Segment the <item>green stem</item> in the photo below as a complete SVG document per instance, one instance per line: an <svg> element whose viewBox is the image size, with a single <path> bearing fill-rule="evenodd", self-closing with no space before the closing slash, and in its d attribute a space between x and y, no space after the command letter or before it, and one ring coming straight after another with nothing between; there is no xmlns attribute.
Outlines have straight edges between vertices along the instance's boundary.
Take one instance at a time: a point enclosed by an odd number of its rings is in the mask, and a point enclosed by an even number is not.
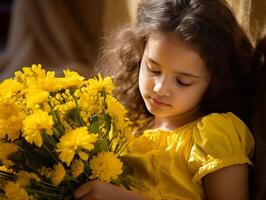
<svg viewBox="0 0 266 200"><path fill-rule="evenodd" d="M54 154L50 152L50 150L46 144L44 142L43 145L46 150L51 157L54 161L56 164L58 161L58 160L54 155Z"/></svg>
<svg viewBox="0 0 266 200"><path fill-rule="evenodd" d="M34 189L27 188L27 190L26 188L27 193L33 194L42 195L42 197L50 198L54 198L56 200L61 199L59 198L61 195L57 193L50 193Z"/></svg>

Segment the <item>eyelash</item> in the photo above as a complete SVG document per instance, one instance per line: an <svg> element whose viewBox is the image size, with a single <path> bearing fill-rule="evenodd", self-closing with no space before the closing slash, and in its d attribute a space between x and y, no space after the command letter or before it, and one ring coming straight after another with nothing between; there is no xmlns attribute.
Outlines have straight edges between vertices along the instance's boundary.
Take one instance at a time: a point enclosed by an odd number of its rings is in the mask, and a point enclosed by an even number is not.
<svg viewBox="0 0 266 200"><path fill-rule="evenodd" d="M149 72L150 72L157 75L160 74L160 71L156 71L152 70L148 67L147 67Z"/></svg>
<svg viewBox="0 0 266 200"><path fill-rule="evenodd" d="M146 63L145 62L147 70L152 73L155 74L159 74L161 72L159 71L152 70L150 66Z"/></svg>
<svg viewBox="0 0 266 200"><path fill-rule="evenodd" d="M184 83L177 79L176 81L178 82L176 83L184 87L188 87L192 85L193 84L188 84Z"/></svg>
<svg viewBox="0 0 266 200"><path fill-rule="evenodd" d="M180 85L184 87L188 87L192 85L193 84L188 84L184 83L178 79L176 80L178 85ZM152 70L146 63L146 66L149 72L150 72L155 75L159 75L160 73L160 71L156 71Z"/></svg>

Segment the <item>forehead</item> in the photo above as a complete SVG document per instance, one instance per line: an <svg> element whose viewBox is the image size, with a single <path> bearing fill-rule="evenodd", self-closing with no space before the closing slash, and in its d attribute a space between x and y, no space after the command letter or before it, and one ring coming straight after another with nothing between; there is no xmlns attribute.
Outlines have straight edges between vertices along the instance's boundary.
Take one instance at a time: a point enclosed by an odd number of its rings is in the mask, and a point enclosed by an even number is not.
<svg viewBox="0 0 266 200"><path fill-rule="evenodd" d="M168 68L169 70L180 71L186 73L191 73L203 76L207 74L207 69L206 69L204 60L201 57L198 52L197 52L192 48L188 46L185 42L180 39L173 33L152 33L149 37L144 53L144 56L148 57L154 60L159 63L162 68Z"/></svg>

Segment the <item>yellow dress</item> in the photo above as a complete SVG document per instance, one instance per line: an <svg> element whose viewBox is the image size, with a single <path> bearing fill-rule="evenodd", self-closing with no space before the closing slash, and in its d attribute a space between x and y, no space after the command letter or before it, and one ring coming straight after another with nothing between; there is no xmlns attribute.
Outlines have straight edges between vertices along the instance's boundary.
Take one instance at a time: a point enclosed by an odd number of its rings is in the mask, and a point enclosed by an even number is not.
<svg viewBox="0 0 266 200"><path fill-rule="evenodd" d="M151 200L155 199L162 200L183 199L196 200L205 198L203 186L201 181L203 177L209 173L213 172L225 167L237 164L252 164L249 158L252 154L254 146L254 140L247 126L236 116L232 112L220 114L216 113L210 114L187 124L173 131L166 131L157 129L144 131L142 135L134 138L130 141L127 152L124 156L125 160L132 168L133 173L131 177L132 189L142 194Z"/></svg>

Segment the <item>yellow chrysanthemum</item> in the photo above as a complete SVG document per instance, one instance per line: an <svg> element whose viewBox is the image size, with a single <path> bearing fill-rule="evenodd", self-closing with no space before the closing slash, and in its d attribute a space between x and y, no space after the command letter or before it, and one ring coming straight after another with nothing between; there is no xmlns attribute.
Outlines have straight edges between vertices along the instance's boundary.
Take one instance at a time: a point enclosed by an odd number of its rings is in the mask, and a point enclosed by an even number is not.
<svg viewBox="0 0 266 200"><path fill-rule="evenodd" d="M8 172L12 173L13 171L13 170L8 168L5 166L0 166L0 171Z"/></svg>
<svg viewBox="0 0 266 200"><path fill-rule="evenodd" d="M60 78L60 81L64 88L72 87L74 86L79 87L83 84L84 84L83 80L85 79L84 77L79 75L78 73L67 69L68 70L64 70L63 72L65 76L64 78Z"/></svg>
<svg viewBox="0 0 266 200"><path fill-rule="evenodd" d="M46 72L39 63L38 65L34 64L30 67L23 67L23 72L19 71L15 72L15 76L17 81L22 84L29 88L38 88L47 91L55 91L61 89L62 89L62 85L59 80L60 79L55 77L55 72L51 71Z"/></svg>
<svg viewBox="0 0 266 200"><path fill-rule="evenodd" d="M27 87L31 87L40 88L41 85L40 80L41 79L42 79L46 76L46 72L45 71L40 64L36 65L37 64L34 64L30 67L24 67L23 66L22 71L19 71L15 72L15 77L18 82L26 86Z"/></svg>
<svg viewBox="0 0 266 200"><path fill-rule="evenodd" d="M112 81L110 77L103 78L99 75L98 79L89 79L87 82L86 86L81 88L82 89L75 92L75 96L79 98L79 99L78 103L81 109L81 114L85 121L86 122L89 117L95 114L98 114L103 112L104 104L104 98L101 93L101 92L105 91L105 93L110 94L111 94L114 89L114 86Z"/></svg>
<svg viewBox="0 0 266 200"><path fill-rule="evenodd" d="M78 103L82 109L89 113L93 114L96 113L100 113L103 109L102 110L103 104L103 99L100 95L99 91L91 89L90 87L86 86L87 87L82 87L81 90L76 90L75 95L79 99Z"/></svg>
<svg viewBox="0 0 266 200"><path fill-rule="evenodd" d="M16 144L10 143L0 143L0 161L7 159L8 157L9 156L16 152L18 150L18 146Z"/></svg>
<svg viewBox="0 0 266 200"><path fill-rule="evenodd" d="M81 150L78 154L81 159L85 161L87 161L89 157L90 156L86 153L82 151Z"/></svg>
<svg viewBox="0 0 266 200"><path fill-rule="evenodd" d="M104 78L99 74L98 73L98 78L93 79L89 79L87 82L89 90L96 91L96 93L103 91L104 91L108 94L112 94L112 93L114 89L114 85L111 78L108 76Z"/></svg>
<svg viewBox="0 0 266 200"><path fill-rule="evenodd" d="M19 115L15 116L12 116L6 119L7 120L0 119L0 138L4 138L6 134L9 140L10 138L13 141L19 137L20 133L20 129L21 129L24 116L20 112Z"/></svg>
<svg viewBox="0 0 266 200"><path fill-rule="evenodd" d="M75 102L73 101L69 101L71 102L67 102L64 104L59 105L54 108L54 110L58 110L61 115L64 116L71 110L76 107Z"/></svg>
<svg viewBox="0 0 266 200"><path fill-rule="evenodd" d="M104 182L110 183L111 179L115 179L119 176L118 175L122 174L122 166L123 166L122 162L118 159L116 155L115 155L111 152L102 152L95 156L90 160L90 167L92 171L92 176L89 178L93 179L97 178L98 179Z"/></svg>
<svg viewBox="0 0 266 200"><path fill-rule="evenodd" d="M22 126L22 122L24 117L24 113L20 112L19 108L16 104L15 100L7 96L3 97L0 96L0 111L1 109L0 116L0 138L4 138L7 133L9 139L14 140L18 138L19 134L19 130L20 130Z"/></svg>
<svg viewBox="0 0 266 200"><path fill-rule="evenodd" d="M33 143L34 143L39 147L43 146L42 145L42 140L41 131L46 131L47 134L52 135L52 127L54 123L53 120L52 115L51 117L48 113L41 110L35 110L34 113L26 117L26 118L23 122L23 136L26 140L28 142L32 144Z"/></svg>
<svg viewBox="0 0 266 200"><path fill-rule="evenodd" d="M66 174L66 172L62 164L60 163L58 163L58 164L54 166L54 169L52 173L51 181L54 186L58 186L63 180Z"/></svg>
<svg viewBox="0 0 266 200"><path fill-rule="evenodd" d="M106 99L107 101L107 107L108 112L112 119L117 129L121 130L127 126L127 124L125 116L127 112L123 105L116 100L113 96L108 95Z"/></svg>
<svg viewBox="0 0 266 200"><path fill-rule="evenodd" d="M97 140L97 135L95 134L89 134L87 127L82 127L70 131L68 132L60 138L60 142L57 145L57 152L60 152L59 158L69 166L77 150L80 149L92 150L94 148L94 144Z"/></svg>
<svg viewBox="0 0 266 200"><path fill-rule="evenodd" d="M15 183L10 182L6 184L4 188L5 194L7 198L7 200L28 200L29 198L29 197L26 191L17 184Z"/></svg>
<svg viewBox="0 0 266 200"><path fill-rule="evenodd" d="M19 108L16 104L15 100L10 97L4 96L6 97L0 96L0 110L1 108L0 117L2 119L6 119L14 115L17 115L19 112Z"/></svg>
<svg viewBox="0 0 266 200"><path fill-rule="evenodd" d="M16 174L13 169L8 168L10 167L4 166L0 166L0 171L9 173ZM5 183L7 182L7 180L0 178L0 188L3 188Z"/></svg>
<svg viewBox="0 0 266 200"><path fill-rule="evenodd" d="M46 91L41 89L35 88L32 88L28 89L28 91L26 95L26 102L28 107L31 108L35 108L36 105L41 103L45 103L48 99L49 92Z"/></svg>
<svg viewBox="0 0 266 200"><path fill-rule="evenodd" d="M13 79L7 79L3 81L0 85L0 95L3 96L13 96L13 94L18 92L22 90L23 88L22 84L21 84L17 81Z"/></svg>
<svg viewBox="0 0 266 200"><path fill-rule="evenodd" d="M29 67L23 67L23 69L22 69L24 73L24 75L29 76L45 77L46 76L46 72L43 68L42 70L42 65L40 64L32 64L31 68Z"/></svg>
<svg viewBox="0 0 266 200"><path fill-rule="evenodd" d="M41 87L42 89L50 92L54 92L59 90L63 88L63 86L61 82L60 83L60 78L53 77L55 76L55 73L50 71L48 71L46 75L42 80L41 78L40 84L41 82Z"/></svg>
<svg viewBox="0 0 266 200"><path fill-rule="evenodd" d="M83 173L84 169L84 166L83 161L78 159L79 160L74 160L74 161L71 167L71 173L74 178L76 178Z"/></svg>
<svg viewBox="0 0 266 200"><path fill-rule="evenodd" d="M78 103L82 111L82 118L83 116L85 120L89 118L89 117L93 115L102 113L103 112L104 104L103 105L104 100L105 99L96 93L95 94L87 88L85 88L87 89L83 92L79 94L79 99Z"/></svg>
<svg viewBox="0 0 266 200"><path fill-rule="evenodd" d="M30 184L31 180L40 181L40 179L37 175L33 173L29 173L25 171L19 171L17 180L16 181L17 184L21 186L20 187L24 188L28 186Z"/></svg>
<svg viewBox="0 0 266 200"><path fill-rule="evenodd" d="M84 112L86 111L82 110L80 111L80 115L84 122L89 125L90 116L91 116L89 112Z"/></svg>

